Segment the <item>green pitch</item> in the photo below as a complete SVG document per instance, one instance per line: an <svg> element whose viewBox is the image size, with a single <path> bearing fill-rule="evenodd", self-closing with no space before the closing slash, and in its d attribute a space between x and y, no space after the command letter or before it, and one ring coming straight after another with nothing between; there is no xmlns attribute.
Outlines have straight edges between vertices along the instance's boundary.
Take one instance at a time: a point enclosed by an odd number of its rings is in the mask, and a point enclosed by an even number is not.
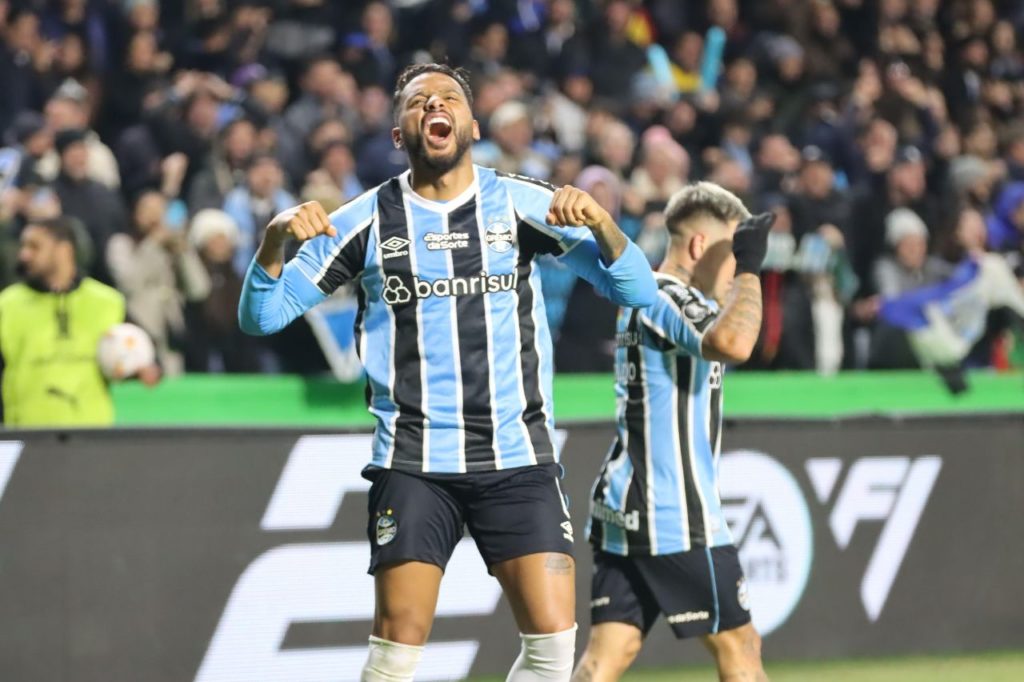
<svg viewBox="0 0 1024 682"><path fill-rule="evenodd" d="M1024 678L1024 651L966 655L789 663L769 663L768 670L772 682L910 682L1021 682ZM623 682L714 682L718 679L712 667L687 667L656 672L636 672L623 677ZM505 678L477 678L472 682L500 682Z"/></svg>

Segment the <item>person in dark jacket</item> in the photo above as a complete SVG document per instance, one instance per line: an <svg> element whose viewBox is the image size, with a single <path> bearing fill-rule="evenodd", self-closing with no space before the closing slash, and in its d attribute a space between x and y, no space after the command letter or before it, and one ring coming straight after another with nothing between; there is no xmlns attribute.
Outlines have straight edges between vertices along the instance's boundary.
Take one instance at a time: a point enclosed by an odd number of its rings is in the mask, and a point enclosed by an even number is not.
<svg viewBox="0 0 1024 682"><path fill-rule="evenodd" d="M86 144L86 131L79 129L60 131L55 140L56 146L61 162L61 170L52 187L59 197L64 214L78 218L84 225L93 244L95 257L88 267L90 275L103 283L112 284L113 280L103 256L106 252L109 239L113 234L126 231L128 225L127 212L120 196L104 185L88 177L88 148Z"/></svg>

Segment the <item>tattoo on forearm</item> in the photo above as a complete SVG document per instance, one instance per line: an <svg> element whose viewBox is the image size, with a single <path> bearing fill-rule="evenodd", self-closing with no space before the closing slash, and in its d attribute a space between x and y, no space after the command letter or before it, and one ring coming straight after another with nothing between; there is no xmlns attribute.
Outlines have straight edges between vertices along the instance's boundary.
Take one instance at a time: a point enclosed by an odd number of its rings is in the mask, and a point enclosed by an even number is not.
<svg viewBox="0 0 1024 682"><path fill-rule="evenodd" d="M622 255L628 245L628 241L624 234L615 224L606 227L591 229L598 244L603 258L606 264L610 264L616 260Z"/></svg>
<svg viewBox="0 0 1024 682"><path fill-rule="evenodd" d="M735 335L751 341L755 340L760 331L762 318L762 303L759 279L750 277L738 277L734 282L718 322L719 326Z"/></svg>
<svg viewBox="0 0 1024 682"><path fill-rule="evenodd" d="M548 574L555 575L567 575L571 573L573 569L573 563L571 559L565 555L553 554L548 556L545 562L545 568Z"/></svg>

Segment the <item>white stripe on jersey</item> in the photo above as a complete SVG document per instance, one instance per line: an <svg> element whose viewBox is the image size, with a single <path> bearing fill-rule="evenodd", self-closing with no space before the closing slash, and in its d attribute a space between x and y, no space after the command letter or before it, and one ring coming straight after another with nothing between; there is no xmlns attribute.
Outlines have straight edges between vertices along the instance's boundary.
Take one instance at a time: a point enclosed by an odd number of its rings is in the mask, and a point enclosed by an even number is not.
<svg viewBox="0 0 1024 682"><path fill-rule="evenodd" d="M457 307L457 298L453 296L449 298L449 310L451 317L452 330L450 340L452 344L456 409L456 417L458 429L458 456L460 473L466 473L466 445L465 422L463 409L464 401L461 368L461 358L459 346L459 341ZM448 249L446 255L448 271L447 275L451 278L455 277L453 252ZM446 212L440 215L442 223L442 232L449 233L449 216Z"/></svg>
<svg viewBox="0 0 1024 682"><path fill-rule="evenodd" d="M520 356L514 361L521 406L519 422L531 464L537 464L536 451L526 421L522 417L525 413L528 405L522 368L522 360ZM519 315L520 296L517 288L513 290L516 321L514 325L515 347L521 350L522 344ZM516 230L515 247L518 268L519 241L518 236L518 217L511 199L511 194L506 192L509 214L515 218L513 230Z"/></svg>
<svg viewBox="0 0 1024 682"><path fill-rule="evenodd" d="M541 327L538 321L537 315L538 303L543 300L540 286L534 288L532 279L539 271L531 261L528 284L533 292L533 302L530 313L534 328L533 346L538 358L536 377L538 390L541 396L541 408L544 419L545 428L551 445L555 461L560 461L560 453L554 449L556 441L553 426L553 412L545 391L544 372L544 356L542 345L538 343L539 331ZM531 447L531 464L536 464L536 457Z"/></svg>
<svg viewBox="0 0 1024 682"><path fill-rule="evenodd" d="M687 500L684 472L682 464L682 455L681 438L679 422L679 390L672 390L672 406L673 412L672 427L673 447L676 454L674 461L676 472L679 497L682 535L684 552L692 548L692 540L690 536ZM671 373L673 385L678 387L678 357L671 364Z"/></svg>
<svg viewBox="0 0 1024 682"><path fill-rule="evenodd" d="M694 403L697 396L695 389L696 378L699 372L692 356L689 360L691 364L687 402L687 433L689 449L689 458L694 487L700 502L706 546L711 547L713 543L710 532L710 519L705 498L702 492L702 483L696 459L696 447L693 428L694 418Z"/></svg>
<svg viewBox="0 0 1024 682"><path fill-rule="evenodd" d="M496 383L494 373L495 369L494 346L491 336L492 324L491 302L490 296L483 297L485 317L488 366L488 385L490 401L492 428L492 448L495 454L495 469L500 470L504 468L499 438L500 428L497 393L495 389ZM485 272L492 272L490 265L490 249L487 245L483 214L483 196L480 188L481 184L478 177L476 166L473 167L476 191L475 195L477 228L483 268Z"/></svg>
<svg viewBox="0 0 1024 682"><path fill-rule="evenodd" d="M639 375L643 388L643 417L647 512L648 522L648 531L651 553L656 555L658 547L656 525L655 471L653 453L651 445L650 393L647 378L647 364L642 347L637 347L637 355L639 367Z"/></svg>

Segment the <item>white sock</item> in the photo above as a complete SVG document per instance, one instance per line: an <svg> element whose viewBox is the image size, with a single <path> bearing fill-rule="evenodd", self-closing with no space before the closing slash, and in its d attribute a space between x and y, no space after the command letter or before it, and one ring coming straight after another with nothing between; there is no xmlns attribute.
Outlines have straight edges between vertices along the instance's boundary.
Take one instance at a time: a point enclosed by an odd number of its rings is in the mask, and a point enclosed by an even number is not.
<svg viewBox="0 0 1024 682"><path fill-rule="evenodd" d="M361 682L412 682L417 667L423 651L424 646L412 646L389 641L375 636L369 636L369 653L367 661L362 672Z"/></svg>
<svg viewBox="0 0 1024 682"><path fill-rule="evenodd" d="M569 682L573 668L577 627L574 623L572 628L558 633L539 635L520 635L522 642L522 649L505 682L543 682L548 681Z"/></svg>

